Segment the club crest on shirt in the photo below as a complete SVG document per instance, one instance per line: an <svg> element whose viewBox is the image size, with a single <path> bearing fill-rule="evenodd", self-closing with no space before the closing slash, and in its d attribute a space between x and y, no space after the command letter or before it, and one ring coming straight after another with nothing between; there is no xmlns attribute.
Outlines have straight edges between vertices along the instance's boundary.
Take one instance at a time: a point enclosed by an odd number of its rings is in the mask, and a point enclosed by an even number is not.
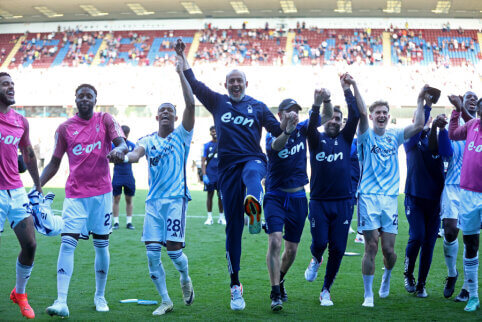
<svg viewBox="0 0 482 322"><path fill-rule="evenodd" d="M96 132L99 132L100 130L100 128L98 124L96 126Z"/></svg>
<svg viewBox="0 0 482 322"><path fill-rule="evenodd" d="M248 113L253 113L253 109L251 105L248 105L247 109Z"/></svg>

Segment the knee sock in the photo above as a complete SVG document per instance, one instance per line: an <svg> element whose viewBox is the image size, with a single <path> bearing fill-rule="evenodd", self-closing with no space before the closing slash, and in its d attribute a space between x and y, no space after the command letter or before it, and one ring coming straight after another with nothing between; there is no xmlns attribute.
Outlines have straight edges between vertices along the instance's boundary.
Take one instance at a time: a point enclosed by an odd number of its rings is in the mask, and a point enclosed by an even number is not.
<svg viewBox="0 0 482 322"><path fill-rule="evenodd" d="M107 278L110 264L109 242L108 240L94 239L93 240L95 252L95 269L96 291L95 296L104 297Z"/></svg>
<svg viewBox="0 0 482 322"><path fill-rule="evenodd" d="M478 255L476 257L472 258L469 259L464 256L464 267L466 276L465 277L465 281L470 297L478 297L478 268L479 264Z"/></svg>
<svg viewBox="0 0 482 322"><path fill-rule="evenodd" d="M369 298L369 297L373 298L373 292L372 287L373 283L374 275L363 275L364 289L364 296L365 298Z"/></svg>
<svg viewBox="0 0 482 322"><path fill-rule="evenodd" d="M451 242L447 242L444 237L443 247L444 251L445 261L447 268L449 277L454 277L457 275L456 264L458 249L458 241L456 238L455 240Z"/></svg>
<svg viewBox="0 0 482 322"><path fill-rule="evenodd" d="M74 260L74 255L75 249L77 245L77 240L70 236L61 236L61 244L58 258L57 269L57 282L58 300L65 303L67 302L67 298L70 281L73 272Z"/></svg>
<svg viewBox="0 0 482 322"><path fill-rule="evenodd" d="M390 288L391 269L389 269L385 268L384 275L383 273L380 289L380 293L384 293L387 295L388 295Z"/></svg>
<svg viewBox="0 0 482 322"><path fill-rule="evenodd" d="M180 273L180 279L182 283L188 282L190 279L188 269L188 260L187 256L183 253L182 248L181 250L173 251L167 251L168 255L171 259L175 267Z"/></svg>
<svg viewBox="0 0 482 322"><path fill-rule="evenodd" d="M16 293L20 294L24 294L25 293L25 289L33 268L33 264L30 266L24 265L20 263L17 258L16 267Z"/></svg>
<svg viewBox="0 0 482 322"><path fill-rule="evenodd" d="M148 266L149 272L151 279L155 285L158 292L162 298L162 302L171 302L168 293L166 283L166 276L161 260L161 245L157 244L150 244L146 246L146 251L148 259Z"/></svg>

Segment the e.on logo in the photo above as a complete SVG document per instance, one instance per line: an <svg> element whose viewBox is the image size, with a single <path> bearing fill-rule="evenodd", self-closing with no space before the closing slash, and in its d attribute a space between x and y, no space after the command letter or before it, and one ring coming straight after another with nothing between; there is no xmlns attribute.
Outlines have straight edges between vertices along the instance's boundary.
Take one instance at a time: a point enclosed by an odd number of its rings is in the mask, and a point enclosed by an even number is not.
<svg viewBox="0 0 482 322"><path fill-rule="evenodd" d="M87 145L88 146L83 147L82 144L77 144L72 150L73 154L77 155L77 156L82 154L84 152L88 154L92 152L95 148L101 149L101 141L100 141L95 142L95 143Z"/></svg>
<svg viewBox="0 0 482 322"><path fill-rule="evenodd" d="M471 142L470 142L467 148L469 152L470 151L475 150L475 152L482 152L482 145L475 146L475 142L473 141Z"/></svg>
<svg viewBox="0 0 482 322"><path fill-rule="evenodd" d="M20 139L20 138L12 136L13 135L2 136L1 132L0 134L0 142L2 142L7 145L14 144L12 145L17 145L19 143Z"/></svg>
<svg viewBox="0 0 482 322"><path fill-rule="evenodd" d="M237 117L232 116L231 112L227 112L221 116L221 121L225 123L228 123L233 122L233 123L238 125L240 124L244 126L245 125L247 125L249 127L251 127L253 125L254 121L253 119L246 118L242 116L235 116Z"/></svg>

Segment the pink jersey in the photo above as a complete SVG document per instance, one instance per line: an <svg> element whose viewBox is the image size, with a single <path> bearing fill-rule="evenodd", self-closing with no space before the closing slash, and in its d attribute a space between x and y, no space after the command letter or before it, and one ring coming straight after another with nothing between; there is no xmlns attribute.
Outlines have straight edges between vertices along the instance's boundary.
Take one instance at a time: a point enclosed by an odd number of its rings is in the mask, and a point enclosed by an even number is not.
<svg viewBox="0 0 482 322"><path fill-rule="evenodd" d="M5 190L21 188L23 186L18 169L18 147L26 147L30 145L29 136L29 126L26 118L10 108L7 113L0 113L0 190Z"/></svg>
<svg viewBox="0 0 482 322"><path fill-rule="evenodd" d="M482 124L480 119L473 119L461 126L458 125L460 113L453 110L449 128L449 138L453 140L466 140L461 171L460 187L466 190L477 192L482 192Z"/></svg>
<svg viewBox="0 0 482 322"><path fill-rule="evenodd" d="M106 156L111 150L111 141L118 137L125 137L121 128L111 115L106 113L94 113L90 120L85 120L76 115L60 125L57 130L55 136L55 141L54 156L61 159L64 153L67 152L69 163L70 173L66 185L65 191L68 198L82 198L96 196L112 191L109 165Z"/></svg>

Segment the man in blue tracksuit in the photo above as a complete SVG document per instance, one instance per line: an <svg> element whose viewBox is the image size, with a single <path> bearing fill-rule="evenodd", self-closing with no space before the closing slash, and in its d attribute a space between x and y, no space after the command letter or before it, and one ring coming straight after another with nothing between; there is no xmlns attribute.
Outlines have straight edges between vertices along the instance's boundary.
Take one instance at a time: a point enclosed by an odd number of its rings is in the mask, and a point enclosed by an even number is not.
<svg viewBox="0 0 482 322"><path fill-rule="evenodd" d="M444 165L438 151L437 132L437 127L443 128L448 122L438 116L431 129L428 126L404 143L407 161L407 173L405 189L405 210L407 219L409 223L409 238L406 249L405 264L405 288L410 293L415 293L416 297L424 298L428 296L425 287L426 280L430 267L434 248L440 225L440 201L444 183ZM420 250L420 257L418 282L415 286L415 279L413 275L415 263ZM424 108L426 125L430 119L431 103L429 99Z"/></svg>
<svg viewBox="0 0 482 322"><path fill-rule="evenodd" d="M353 196L351 174L351 160L350 155L352 143L358 123L360 113L366 113L365 105L358 102L361 98L356 83L350 75L344 74L341 78L341 82L348 108L348 120L345 127L341 130L343 115L339 108L334 109L333 117L325 125L325 132L321 133L317 131L316 120L319 114L319 105L314 105L310 118L307 137L310 151L310 162L312 171L310 183L311 190L309 208L309 218L312 236L311 252L313 256L311 261L305 272L305 279L311 282L316 279L322 256L327 246L329 247L329 257L324 282L320 296L320 302L322 306L329 306L333 305L330 294L330 290L341 263L346 247L348 233L353 213ZM330 94L326 90L323 96L323 104L330 104ZM353 86L357 99L353 95L349 86Z"/></svg>
<svg viewBox="0 0 482 322"><path fill-rule="evenodd" d="M283 129L265 104L245 94L245 90L248 84L244 73L238 70L233 70L227 74L225 86L229 95L224 95L210 90L207 86L196 79L185 58L184 73L195 95L204 106L212 113L218 138L218 181L225 212L226 224L226 254L231 280L231 310L243 310L245 306L242 286L239 280L238 273L240 269L241 241L244 223L244 211L249 217L249 233L259 233L261 229L261 206L264 195L261 179L266 175L266 157L262 151L260 145L261 135L263 127L275 136L279 136L286 127L286 123L282 124ZM179 39L176 45L176 53L184 56L184 43Z"/></svg>

